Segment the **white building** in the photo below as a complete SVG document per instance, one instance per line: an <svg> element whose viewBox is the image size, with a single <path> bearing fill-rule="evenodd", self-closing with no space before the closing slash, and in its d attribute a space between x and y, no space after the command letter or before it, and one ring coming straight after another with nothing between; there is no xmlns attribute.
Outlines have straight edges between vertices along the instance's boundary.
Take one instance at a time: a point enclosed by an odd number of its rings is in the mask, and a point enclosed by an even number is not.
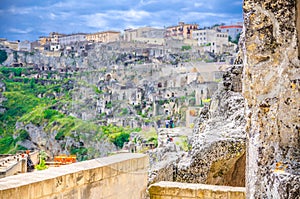
<svg viewBox="0 0 300 199"><path fill-rule="evenodd" d="M228 35L227 33L223 33L219 31L212 29L203 29L201 30L194 30L193 33L193 39L195 39L198 41L198 45L201 46L206 47L206 50L215 53L223 53L225 49L225 45L226 47L228 44Z"/></svg>
<svg viewBox="0 0 300 199"><path fill-rule="evenodd" d="M31 42L26 40L24 41L18 42L18 51L31 51Z"/></svg>
<svg viewBox="0 0 300 199"><path fill-rule="evenodd" d="M159 44L163 43L163 39L165 34L165 30L164 29L160 29L149 27L140 27L142 28L132 29L128 29L124 30L124 33L123 40L130 42L131 41L139 41L147 43Z"/></svg>
<svg viewBox="0 0 300 199"><path fill-rule="evenodd" d="M235 25L227 25L221 26L219 27L221 31L221 32L226 33L230 36L232 40L236 40L237 39L237 35L241 33L243 28L243 26L239 24Z"/></svg>
<svg viewBox="0 0 300 199"><path fill-rule="evenodd" d="M74 44L74 43L86 41L86 34L82 33L78 33L76 34L65 35L60 37L59 37L58 41L60 45L64 46L65 45Z"/></svg>

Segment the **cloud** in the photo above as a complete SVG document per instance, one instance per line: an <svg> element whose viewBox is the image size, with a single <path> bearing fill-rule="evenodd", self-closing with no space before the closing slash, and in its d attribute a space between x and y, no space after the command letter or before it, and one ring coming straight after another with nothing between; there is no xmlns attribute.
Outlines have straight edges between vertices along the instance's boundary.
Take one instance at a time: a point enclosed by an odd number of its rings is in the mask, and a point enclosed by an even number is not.
<svg viewBox="0 0 300 199"><path fill-rule="evenodd" d="M33 29L31 28L21 29L11 28L7 30L12 33L24 34L27 34L31 32L32 32Z"/></svg>
<svg viewBox="0 0 300 199"><path fill-rule="evenodd" d="M224 22L233 22L242 21L242 0L212 0L208 1L200 0L190 0L186 1L178 0L166 0L162 1L156 0L86 0L82 1L74 0L52 0L46 1L24 0L1 0L0 15L1 19L0 28L0 37L10 38L14 40L16 38L20 39L30 37L29 39L36 39L43 34L48 34L53 31L64 33L85 32L93 32L107 30L123 30L130 27L152 26L157 27L165 27L177 24L179 20L188 23L197 23L201 26Z"/></svg>
<svg viewBox="0 0 300 199"><path fill-rule="evenodd" d="M242 6L243 5L243 1L235 1L231 4L237 6Z"/></svg>
<svg viewBox="0 0 300 199"><path fill-rule="evenodd" d="M95 28L103 29L105 27L115 27L116 30L116 26L114 26L114 24L120 26L120 25L125 23L129 23L133 25L140 22L143 22L143 20L149 17L150 17L150 13L147 12L142 10L127 10L123 11L117 10L109 10L109 11L102 13L97 13L90 15L85 15L81 16L81 19L83 19L87 25L87 26Z"/></svg>
<svg viewBox="0 0 300 199"><path fill-rule="evenodd" d="M199 8L199 7L203 7L204 4L199 2L195 2L197 3L194 3L194 7Z"/></svg>
<svg viewBox="0 0 300 199"><path fill-rule="evenodd" d="M109 15L102 13L95 13L97 14L88 15L84 15L80 17L84 22L85 20L85 24L89 27L96 28L100 28L100 29L108 25L109 21Z"/></svg>

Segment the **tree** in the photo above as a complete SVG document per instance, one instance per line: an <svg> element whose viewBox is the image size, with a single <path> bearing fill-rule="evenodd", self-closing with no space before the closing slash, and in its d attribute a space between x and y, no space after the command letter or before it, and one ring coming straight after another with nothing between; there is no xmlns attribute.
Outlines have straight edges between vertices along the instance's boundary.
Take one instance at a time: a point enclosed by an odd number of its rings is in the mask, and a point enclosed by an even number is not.
<svg viewBox="0 0 300 199"><path fill-rule="evenodd" d="M7 59L7 55L6 51L2 50L0 50L0 64L1 64Z"/></svg>
<svg viewBox="0 0 300 199"><path fill-rule="evenodd" d="M233 43L238 44L240 37L240 33L238 33L235 40L234 39Z"/></svg>

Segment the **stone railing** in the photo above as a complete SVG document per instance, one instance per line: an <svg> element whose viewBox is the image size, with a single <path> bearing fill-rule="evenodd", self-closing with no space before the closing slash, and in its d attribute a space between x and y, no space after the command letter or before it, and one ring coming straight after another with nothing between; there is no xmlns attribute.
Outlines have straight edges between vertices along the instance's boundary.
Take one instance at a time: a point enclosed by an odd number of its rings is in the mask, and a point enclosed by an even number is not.
<svg viewBox="0 0 300 199"><path fill-rule="evenodd" d="M244 187L237 187L221 186L201 184L180 183L176 182L168 182L165 181L154 184L152 184L149 189L150 198L153 199L191 199L242 199L246 198L246 192Z"/></svg>
<svg viewBox="0 0 300 199"><path fill-rule="evenodd" d="M21 154L15 155L7 154L9 155L1 155L1 158L0 163L1 165L1 161L6 161L6 163L0 167L0 178L2 178L18 174L19 173L23 173L27 172L27 158L21 158ZM34 165L38 164L39 160L39 151L35 151L31 153L30 152L30 156L32 161Z"/></svg>
<svg viewBox="0 0 300 199"><path fill-rule="evenodd" d="M144 198L145 193L147 186L147 178L149 163L148 156L141 154L125 153L127 154L120 154L108 157L81 162L59 167L52 167L42 171L38 171L7 177L0 180L0 199L15 198L30 199L45 198L66 198L91 199L95 198L100 199L104 198L127 199L140 199Z"/></svg>

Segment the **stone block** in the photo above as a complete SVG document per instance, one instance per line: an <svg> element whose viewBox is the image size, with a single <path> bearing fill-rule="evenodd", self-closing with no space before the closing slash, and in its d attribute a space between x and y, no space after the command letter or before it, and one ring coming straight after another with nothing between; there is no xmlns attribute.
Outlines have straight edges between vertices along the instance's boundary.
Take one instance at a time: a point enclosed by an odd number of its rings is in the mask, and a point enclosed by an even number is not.
<svg viewBox="0 0 300 199"><path fill-rule="evenodd" d="M138 169L138 159L132 159L130 160L131 162L131 167L130 171L137 171Z"/></svg>
<svg viewBox="0 0 300 199"><path fill-rule="evenodd" d="M53 193L54 189L54 181L56 180L52 179L48 179L50 180L45 180L41 182L42 186L42 191L44 196L47 195L51 195Z"/></svg>
<svg viewBox="0 0 300 199"><path fill-rule="evenodd" d="M93 169L91 169L83 171L84 175L84 184L89 184L93 182L94 182L95 176L95 172L94 174Z"/></svg>
<svg viewBox="0 0 300 199"><path fill-rule="evenodd" d="M228 198L231 199L245 199L246 197L245 192L239 192L232 191L228 192Z"/></svg>
<svg viewBox="0 0 300 199"><path fill-rule="evenodd" d="M97 181L99 182L95 182L87 186L87 188L89 191L89 197L92 198L103 198L102 195L103 189L101 181Z"/></svg>
<svg viewBox="0 0 300 199"><path fill-rule="evenodd" d="M198 189L196 194L197 198L202 199L211 199L212 198L212 194L211 190L202 189Z"/></svg>
<svg viewBox="0 0 300 199"><path fill-rule="evenodd" d="M111 168L108 166L104 166L106 167L102 167L103 175L103 179L106 179L111 177Z"/></svg>
<svg viewBox="0 0 300 199"><path fill-rule="evenodd" d="M54 187L53 192L56 193L60 193L65 189L66 185L66 176L59 176L55 178L54 181L54 185L53 189Z"/></svg>
<svg viewBox="0 0 300 199"><path fill-rule="evenodd" d="M93 173L90 175L94 175L94 182L99 181L103 179L103 169L101 166L100 168L96 168L91 171Z"/></svg>
<svg viewBox="0 0 300 199"><path fill-rule="evenodd" d="M179 190L176 196L189 197L196 197L196 191L195 189L185 188L183 189L179 189Z"/></svg>
<svg viewBox="0 0 300 199"><path fill-rule="evenodd" d="M119 172L118 169L118 163L115 163L107 166L111 168L111 177L117 176Z"/></svg>
<svg viewBox="0 0 300 199"><path fill-rule="evenodd" d="M171 196L159 195L153 195L155 196L150 196L150 199L172 199L172 197Z"/></svg>
<svg viewBox="0 0 300 199"><path fill-rule="evenodd" d="M14 198L14 196L18 196L19 195L17 191L17 188L12 188L14 189L8 189L1 191L1 193L0 198L3 199Z"/></svg>
<svg viewBox="0 0 300 199"><path fill-rule="evenodd" d="M21 197L25 199L29 199L33 197L31 197L31 191L32 191L30 187L31 186L21 186L17 188L17 194ZM33 198L35 198L34 196Z"/></svg>
<svg viewBox="0 0 300 199"><path fill-rule="evenodd" d="M30 198L39 198L43 196L43 187L42 183L38 182L36 183L31 184L28 186L29 188L28 190L30 194Z"/></svg>
<svg viewBox="0 0 300 199"><path fill-rule="evenodd" d="M63 199L71 199L69 198L75 199L79 198L79 193L77 192L80 192L76 189L72 189L74 190L70 190L63 193L61 195Z"/></svg>
<svg viewBox="0 0 300 199"><path fill-rule="evenodd" d="M86 171L78 171L80 172L76 172L75 175L75 181L77 186L79 186L84 185L85 181L84 173L85 174L84 172Z"/></svg>
<svg viewBox="0 0 300 199"><path fill-rule="evenodd" d="M155 185L151 185L149 188L150 197L152 195L162 195L166 194L166 188L164 187L158 186L154 184Z"/></svg>
<svg viewBox="0 0 300 199"><path fill-rule="evenodd" d="M145 169L147 166L145 159L147 159L143 157L138 159L138 164L137 162L138 166L138 169Z"/></svg>
<svg viewBox="0 0 300 199"><path fill-rule="evenodd" d="M221 191L215 190L217 191L213 191L211 194L212 198L217 199L227 199L228 195L227 197L227 192Z"/></svg>
<svg viewBox="0 0 300 199"><path fill-rule="evenodd" d="M66 183L67 181L65 188L68 189L72 188L73 187L77 186L76 177L76 173L72 173L67 175L66 176Z"/></svg>
<svg viewBox="0 0 300 199"><path fill-rule="evenodd" d="M118 163L118 168L120 173L126 173L130 172L131 167L131 163L130 160L126 160Z"/></svg>

